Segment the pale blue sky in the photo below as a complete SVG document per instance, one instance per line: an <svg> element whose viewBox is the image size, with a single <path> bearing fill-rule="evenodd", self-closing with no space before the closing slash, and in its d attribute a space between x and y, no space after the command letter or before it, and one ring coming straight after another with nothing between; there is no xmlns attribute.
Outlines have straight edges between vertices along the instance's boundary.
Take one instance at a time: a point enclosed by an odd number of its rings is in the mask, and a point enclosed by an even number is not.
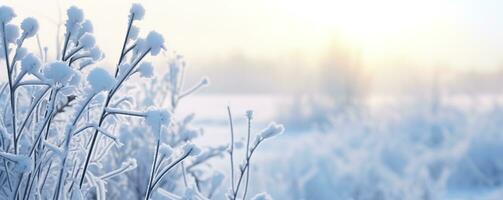
<svg viewBox="0 0 503 200"><path fill-rule="evenodd" d="M272 60L292 56L315 63L337 37L342 35L343 40L348 40L347 44L358 46L363 49L367 65L375 70L405 60L419 66L428 66L437 63L444 63L456 69L471 70L475 69L494 70L503 63L502 55L503 49L503 2L496 0L471 1L467 0L438 0L409 1L387 0L381 1L359 0L355 1L323 0L186 0L173 1L147 0L142 2L147 11L145 18L139 25L144 30L154 29L164 34L169 48L185 55L192 64L201 65L208 61L239 53L252 58ZM95 0L79 1L61 1L62 11L70 5L77 5L85 10L86 17L93 21L98 42L109 56L107 62L114 63L125 29L129 7L133 1L126 0L116 1ZM53 21L58 19L58 0L38 1L4 0L3 2L15 8L19 21L28 16L39 17L42 26L40 34L45 44L52 48L55 35L55 25Z"/></svg>

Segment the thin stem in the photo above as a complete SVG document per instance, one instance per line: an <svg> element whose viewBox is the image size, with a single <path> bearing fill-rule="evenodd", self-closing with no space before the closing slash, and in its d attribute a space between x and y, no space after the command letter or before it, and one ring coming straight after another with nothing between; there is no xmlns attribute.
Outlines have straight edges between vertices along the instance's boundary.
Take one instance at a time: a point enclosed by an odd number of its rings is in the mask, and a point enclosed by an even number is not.
<svg viewBox="0 0 503 200"><path fill-rule="evenodd" d="M43 52L43 49L40 41L39 34L36 34L37 43L39 50L39 55L42 60L44 56Z"/></svg>
<svg viewBox="0 0 503 200"><path fill-rule="evenodd" d="M233 200L236 200L240 186L241 183L245 173L243 173L247 170L249 170L250 161L253 154L256 149L260 143L262 141L258 141L256 145L251 148L250 151L249 157L246 158L246 162L245 166L241 169L241 172L237 183L236 190L235 192L234 190Z"/></svg>
<svg viewBox="0 0 503 200"><path fill-rule="evenodd" d="M78 56L70 58L69 65L70 67L73 63L74 62L80 59L92 57L89 55L81 55L79 56Z"/></svg>
<svg viewBox="0 0 503 200"><path fill-rule="evenodd" d="M150 171L149 181L145 197L145 200L148 200L151 194L151 188L155 174L154 174L156 167L157 159L158 159L160 143L160 139L157 139L156 148L154 158L152 164L151 173Z"/></svg>
<svg viewBox="0 0 503 200"><path fill-rule="evenodd" d="M247 120L248 124L247 139L246 154L246 158L250 157L249 156L249 152L250 150L249 148L250 144L251 126L251 118L250 116L246 118L249 120ZM246 180L245 184L244 193L242 199L242 200L246 200L246 196L248 189L249 180L250 176L250 169L246 170ZM251 161L248 161L248 163L249 165Z"/></svg>
<svg viewBox="0 0 503 200"><path fill-rule="evenodd" d="M81 46L77 48L73 50L72 50L66 58L63 57L63 61L67 61L69 59L74 55L84 48L85 47Z"/></svg>
<svg viewBox="0 0 503 200"><path fill-rule="evenodd" d="M46 82L40 81L24 81L22 82L17 83L19 84L14 85L14 90L15 90L20 87L23 86L36 86L41 85L50 86L52 85Z"/></svg>
<svg viewBox="0 0 503 200"><path fill-rule="evenodd" d="M121 174L131 168L131 165L127 165L127 166L122 167L116 170L114 170L108 173L101 176L100 179L105 180L113 177L117 175Z"/></svg>
<svg viewBox="0 0 503 200"><path fill-rule="evenodd" d="M11 110L12 128L12 132L14 147L14 153L17 154L17 143L14 141L17 141L16 134L16 124L15 103L15 92L12 78L12 70L10 67L8 52L8 44L6 40L5 27L5 22L2 22L2 35L4 50L4 57L6 64L8 80L10 92L10 104Z"/></svg>
<svg viewBox="0 0 503 200"><path fill-rule="evenodd" d="M55 114L54 110L55 104L55 99L59 89L57 89L52 91L51 90L51 95L49 103L51 105L49 109L47 110L45 115L45 119L36 139L30 151L29 156L33 155L33 154L38 143L41 139L41 137L44 131L46 126L49 127L50 122L53 118Z"/></svg>
<svg viewBox="0 0 503 200"><path fill-rule="evenodd" d="M231 141L229 153L230 154L230 158L231 176L231 187L233 193L235 191L234 184L234 161L233 157L234 143L234 135L233 122L230 108L231 107L227 106L228 115L229 119L230 127Z"/></svg>
<svg viewBox="0 0 503 200"><path fill-rule="evenodd" d="M134 13L131 13L131 18L130 16L127 30L123 45L120 56L116 69L115 75L113 76L117 77L119 72L119 67L122 62L123 59L126 54L124 51L125 51L128 40L134 17Z"/></svg>
<svg viewBox="0 0 503 200"><path fill-rule="evenodd" d="M140 112L130 111L126 111L114 108L105 108L106 112L110 114L115 114L131 116L138 117L145 117L146 115L144 113Z"/></svg>
<svg viewBox="0 0 503 200"><path fill-rule="evenodd" d="M186 91L180 95L178 96L178 100L179 100L191 94L196 91L203 86L205 85L201 82L199 83L190 89Z"/></svg>
<svg viewBox="0 0 503 200"><path fill-rule="evenodd" d="M160 175L155 178L155 180L150 189L153 191L156 187L158 184L167 173L175 166L189 156L192 151L192 149L185 154L181 157L175 161L163 170L162 171Z"/></svg>
<svg viewBox="0 0 503 200"><path fill-rule="evenodd" d="M181 162L182 174L185 187L188 187L188 183L186 174L185 169L184 163L183 161Z"/></svg>
<svg viewBox="0 0 503 200"><path fill-rule="evenodd" d="M72 32L67 32L65 39L64 46L62 52L62 56L61 60L64 61L65 61L64 59L66 55L66 51L68 47L69 40L71 33Z"/></svg>

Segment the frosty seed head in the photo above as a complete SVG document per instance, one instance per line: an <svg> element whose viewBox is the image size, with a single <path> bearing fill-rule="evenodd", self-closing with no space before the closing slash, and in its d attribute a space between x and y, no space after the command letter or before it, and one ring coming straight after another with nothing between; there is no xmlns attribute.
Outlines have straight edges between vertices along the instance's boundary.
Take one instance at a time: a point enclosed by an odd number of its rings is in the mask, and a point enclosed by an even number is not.
<svg viewBox="0 0 503 200"><path fill-rule="evenodd" d="M200 154L201 153L201 149L192 143L191 142L187 142L182 148L183 152L183 154L191 153L188 155L192 156L196 156Z"/></svg>
<svg viewBox="0 0 503 200"><path fill-rule="evenodd" d="M93 33L94 30L92 22L89 20L85 20L82 24L80 30L82 34L87 33Z"/></svg>
<svg viewBox="0 0 503 200"><path fill-rule="evenodd" d="M259 134L262 139L265 139L270 138L283 133L284 131L284 126L275 122L271 122L267 127L260 132L260 134Z"/></svg>
<svg viewBox="0 0 503 200"><path fill-rule="evenodd" d="M115 83L115 80L107 71L102 68L94 68L90 73L87 78L87 80L90 84L93 91L93 92L98 93L102 91L106 91L111 90Z"/></svg>
<svg viewBox="0 0 503 200"><path fill-rule="evenodd" d="M15 43L17 39L18 39L20 35L19 30L17 26L12 24L7 24L5 27L5 36L7 43Z"/></svg>
<svg viewBox="0 0 503 200"><path fill-rule="evenodd" d="M29 17L25 19L24 19L21 24L21 28L23 31L23 35L28 38L31 37L33 37L37 32L39 28L39 26L38 22L35 18Z"/></svg>
<svg viewBox="0 0 503 200"><path fill-rule="evenodd" d="M130 40L134 40L138 38L140 30L139 29L139 28L133 25L132 25L130 29L130 31L128 37Z"/></svg>
<svg viewBox="0 0 503 200"><path fill-rule="evenodd" d="M75 6L71 6L67 11L68 21L70 21L76 23L81 23L84 19L84 15L83 10Z"/></svg>
<svg viewBox="0 0 503 200"><path fill-rule="evenodd" d="M252 118L253 120L253 110L248 110L247 109L246 114L247 119L251 120Z"/></svg>
<svg viewBox="0 0 503 200"><path fill-rule="evenodd" d="M200 86L206 86L210 84L210 81L208 77L203 77L201 80L200 84L202 85Z"/></svg>
<svg viewBox="0 0 503 200"><path fill-rule="evenodd" d="M55 62L50 64L48 65L50 66L45 67L43 71L44 75L47 79L51 80L56 83L65 83L70 79L73 74L73 71L66 63L62 62Z"/></svg>
<svg viewBox="0 0 503 200"><path fill-rule="evenodd" d="M153 55L154 56L159 54L161 49L164 47L164 39L162 35L154 31L152 31L147 35L146 42L146 48L149 49L150 47L151 51L151 55Z"/></svg>
<svg viewBox="0 0 503 200"><path fill-rule="evenodd" d="M21 62L21 70L28 73L33 74L37 74L39 71L41 65L41 61L36 56L31 53L30 53L23 58Z"/></svg>
<svg viewBox="0 0 503 200"><path fill-rule="evenodd" d="M14 12L15 11L11 8L7 6L0 6L0 24L2 23L6 24L10 22L13 18L17 16Z"/></svg>
<svg viewBox="0 0 503 200"><path fill-rule="evenodd" d="M142 77L149 78L153 76L153 69L154 71L153 65L149 62L143 62L138 68L139 74L140 72L140 77Z"/></svg>
<svg viewBox="0 0 503 200"><path fill-rule="evenodd" d="M172 147L171 149L171 146L167 144L161 144L159 151L160 153L166 157L167 157L171 156L174 151Z"/></svg>
<svg viewBox="0 0 503 200"><path fill-rule="evenodd" d="M137 167L137 160L133 158L128 158L123 164L123 165L128 166L129 166L130 169L133 169Z"/></svg>
<svg viewBox="0 0 503 200"><path fill-rule="evenodd" d="M84 19L84 14L82 10L75 6L71 6L67 11L67 16L68 18L65 25L68 33L74 32L79 29L80 25L80 24Z"/></svg>
<svg viewBox="0 0 503 200"><path fill-rule="evenodd" d="M96 43L96 41L93 35L89 34L90 33L86 33L80 38L79 43L84 49L90 49L94 47Z"/></svg>
<svg viewBox="0 0 503 200"><path fill-rule="evenodd" d="M96 46L90 50L89 53L92 59L95 61L101 60L104 56L104 55L100 48Z"/></svg>
<svg viewBox="0 0 503 200"><path fill-rule="evenodd" d="M147 111L145 115L145 120L148 126L152 128L155 132L160 132L160 129L162 125L164 125L169 126L169 125L171 121L171 113L168 111L164 109L153 109L148 111Z"/></svg>
<svg viewBox="0 0 503 200"><path fill-rule="evenodd" d="M133 20L142 20L144 16L145 12L145 10L141 4L135 3L133 3L131 8L130 11L130 17L133 17Z"/></svg>

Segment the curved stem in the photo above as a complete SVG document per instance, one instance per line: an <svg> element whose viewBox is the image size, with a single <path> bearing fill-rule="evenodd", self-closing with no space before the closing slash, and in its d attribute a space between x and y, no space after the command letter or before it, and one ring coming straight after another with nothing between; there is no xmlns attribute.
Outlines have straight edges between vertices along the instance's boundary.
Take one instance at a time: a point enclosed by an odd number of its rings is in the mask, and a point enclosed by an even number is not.
<svg viewBox="0 0 503 200"><path fill-rule="evenodd" d="M150 173L148 185L145 197L145 200L148 200L151 194L151 188L152 184L155 174L154 174L156 167L157 159L158 159L160 143L160 139L157 139L157 141L155 153L154 158L152 164L151 172Z"/></svg>
<svg viewBox="0 0 503 200"><path fill-rule="evenodd" d="M176 160L171 164L163 170L161 171L160 175L155 178L154 182L151 187L150 189L153 191L156 187L158 184L167 173L175 166L189 156L192 151L192 149L185 154L183 156Z"/></svg>
<svg viewBox="0 0 503 200"><path fill-rule="evenodd" d="M250 144L251 126L251 119L249 116L247 119L248 124L247 139L246 154L246 158L250 157L249 156L249 152L250 150L249 148ZM243 195L242 200L246 200L246 196L247 194L249 181L250 175L250 169L246 170L246 179L244 191ZM249 165L251 161L248 161L248 165Z"/></svg>
<svg viewBox="0 0 503 200"><path fill-rule="evenodd" d="M238 193L240 186L240 185L245 174L245 171L248 170L249 170L250 162L252 156L254 152L260 143L262 141L258 141L257 144L250 149L250 153L248 157L246 158L246 162L245 166L241 169L241 172L236 186L236 190L234 192L233 196L233 200L236 200L237 198Z"/></svg>
<svg viewBox="0 0 503 200"><path fill-rule="evenodd" d="M116 70L114 77L117 77L119 72L119 67L123 60L126 53L124 52L126 47L129 36L133 21L134 17L134 13L131 13L131 18L130 16L128 26L126 34L122 48L120 57L117 65Z"/></svg>
<svg viewBox="0 0 503 200"><path fill-rule="evenodd" d="M62 52L62 56L61 60L64 61L65 61L64 59L66 55L66 51L68 47L69 40L71 33L72 32L67 32L65 39L64 46Z"/></svg>
<svg viewBox="0 0 503 200"><path fill-rule="evenodd" d="M63 61L67 61L69 59L74 55L84 48L85 47L82 46L78 47L70 52L66 58L64 57L63 56Z"/></svg>
<svg viewBox="0 0 503 200"><path fill-rule="evenodd" d="M15 103L15 92L12 78L12 70L10 66L8 52L8 44L6 40L5 27L5 22L2 22L2 35L4 51L4 57L6 64L7 71L8 81L10 91L10 103L11 111L12 129L12 133L14 146L14 151L16 155L17 153L17 143L15 142L14 141L17 141L16 134L16 124Z"/></svg>
<svg viewBox="0 0 503 200"><path fill-rule="evenodd" d="M230 127L231 141L229 153L230 154L230 158L231 176L231 187L233 193L235 191L234 184L234 161L233 157L234 141L234 133L232 117L231 113L230 108L231 107L227 106L228 115L229 119Z"/></svg>
<svg viewBox="0 0 503 200"><path fill-rule="evenodd" d="M71 66L73 63L74 62L80 59L92 57L89 55L79 55L81 56L73 57L71 58L69 62L69 66Z"/></svg>

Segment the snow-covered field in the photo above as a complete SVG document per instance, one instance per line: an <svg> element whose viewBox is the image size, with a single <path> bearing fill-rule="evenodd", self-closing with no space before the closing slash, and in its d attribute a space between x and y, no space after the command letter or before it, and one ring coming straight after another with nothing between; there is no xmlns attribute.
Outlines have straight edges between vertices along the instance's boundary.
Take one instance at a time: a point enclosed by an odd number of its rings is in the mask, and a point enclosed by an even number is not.
<svg viewBox="0 0 503 200"><path fill-rule="evenodd" d="M251 191L267 191L276 199L499 199L503 198L503 160L500 155L503 151L503 138L501 134L503 115L500 106L501 97L495 96L475 97L459 96L444 99L444 103L434 114L428 102L415 102L409 98L390 98L376 97L369 101L366 112L357 117L352 117L348 114L335 117L331 128L323 131L315 128L300 129L290 128L287 121L279 121L286 124L286 131L273 142L267 144L261 149L252 169L253 177ZM199 114L196 121L197 125L205 128L205 135L195 142L202 144L217 144L228 139L228 124L225 113L225 108L229 103L236 110L245 110L252 106L261 120L256 121L257 126L271 120L281 120L282 107L293 100L286 96L256 95L196 95L185 105ZM236 120L236 126L244 129L246 120L243 114L241 121ZM226 159L216 161L218 167L226 168ZM316 122L304 121L305 125Z"/></svg>

